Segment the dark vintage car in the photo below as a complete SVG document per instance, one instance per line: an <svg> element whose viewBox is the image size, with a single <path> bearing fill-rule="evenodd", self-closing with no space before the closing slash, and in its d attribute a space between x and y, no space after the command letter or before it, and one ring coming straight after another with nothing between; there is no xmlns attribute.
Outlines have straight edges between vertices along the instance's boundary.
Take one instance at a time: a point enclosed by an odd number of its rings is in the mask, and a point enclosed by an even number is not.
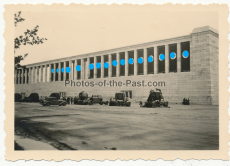
<svg viewBox="0 0 230 166"><path fill-rule="evenodd" d="M50 96L45 98L45 99L40 101L40 104L44 106L57 105L62 106L66 106L67 102L65 100L61 100L59 95L57 94L59 93L52 93Z"/></svg>
<svg viewBox="0 0 230 166"><path fill-rule="evenodd" d="M22 100L25 102L39 102L39 97L38 93L32 93L28 96L30 97L26 97Z"/></svg>
<svg viewBox="0 0 230 166"><path fill-rule="evenodd" d="M15 93L15 102L19 102L20 101L22 97L21 94L17 93Z"/></svg>

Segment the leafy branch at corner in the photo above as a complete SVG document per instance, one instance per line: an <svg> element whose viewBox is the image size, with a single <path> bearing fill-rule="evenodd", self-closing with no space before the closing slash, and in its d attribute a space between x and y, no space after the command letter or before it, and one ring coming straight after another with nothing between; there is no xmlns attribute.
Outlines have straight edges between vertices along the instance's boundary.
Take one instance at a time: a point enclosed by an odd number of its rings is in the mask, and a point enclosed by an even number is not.
<svg viewBox="0 0 230 166"><path fill-rule="evenodd" d="M48 39L44 38L41 38L37 35L39 28L38 24L34 29L31 30L27 29L27 30L24 34L20 36L15 38L14 41L14 53L18 48L19 50L22 45L34 45L43 44L45 39L46 40ZM21 60L24 60L28 55L28 53L23 54L25 55L19 55L15 56L15 68L22 67L20 64ZM22 22L26 20L20 16L21 14L21 12L17 12L19 13L14 15L15 27L16 27L19 22Z"/></svg>

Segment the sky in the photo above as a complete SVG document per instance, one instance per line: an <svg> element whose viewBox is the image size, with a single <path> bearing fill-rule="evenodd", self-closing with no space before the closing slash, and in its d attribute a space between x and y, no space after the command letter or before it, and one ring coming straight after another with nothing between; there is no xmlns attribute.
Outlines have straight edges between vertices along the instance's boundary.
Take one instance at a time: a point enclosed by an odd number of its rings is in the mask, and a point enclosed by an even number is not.
<svg viewBox="0 0 230 166"><path fill-rule="evenodd" d="M113 11L107 10L86 11L58 12L28 12L22 11L21 17L25 19L25 21L18 24L15 28L15 36L20 36L28 29L32 29L37 25L39 25L38 37L43 37L49 39L42 44L30 46L30 45L23 46L19 49L17 49L15 55L20 55L28 53L28 56L20 63L23 65L61 58L88 53L89 53L138 44L190 34L194 28L205 26L209 25L218 31L218 12L158 12L149 10L140 12L129 10L130 11L120 10Z"/></svg>

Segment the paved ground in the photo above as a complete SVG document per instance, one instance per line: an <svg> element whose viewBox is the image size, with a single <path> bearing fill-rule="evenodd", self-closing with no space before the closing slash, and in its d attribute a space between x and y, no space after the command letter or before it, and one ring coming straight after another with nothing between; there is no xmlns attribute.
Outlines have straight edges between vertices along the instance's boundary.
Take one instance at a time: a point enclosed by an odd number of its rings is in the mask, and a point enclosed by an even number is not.
<svg viewBox="0 0 230 166"><path fill-rule="evenodd" d="M31 139L47 143L57 149L62 150L149 150L182 150L219 149L219 127L218 106L212 106L194 105L190 106L176 105L170 105L172 108L140 108L137 103L132 103L132 107L115 107L95 105L87 106L74 105L60 106L54 106L44 107L36 103L15 103L15 136L22 138Z"/></svg>

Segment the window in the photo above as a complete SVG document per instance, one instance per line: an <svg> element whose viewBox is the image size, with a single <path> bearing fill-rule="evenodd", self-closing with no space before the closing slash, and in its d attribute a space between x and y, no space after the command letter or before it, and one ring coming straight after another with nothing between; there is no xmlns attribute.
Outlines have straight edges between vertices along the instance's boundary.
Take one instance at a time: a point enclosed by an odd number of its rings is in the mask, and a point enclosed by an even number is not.
<svg viewBox="0 0 230 166"><path fill-rule="evenodd" d="M159 46L157 47L158 51L158 55L157 53L158 57L158 73L165 73L165 46Z"/></svg>
<svg viewBox="0 0 230 166"><path fill-rule="evenodd" d="M55 81L58 81L58 76L57 69L59 69L59 65L60 64L56 63L56 71L54 71L55 75ZM60 73L60 70L59 71Z"/></svg>
<svg viewBox="0 0 230 166"><path fill-rule="evenodd" d="M101 56L99 56L95 58L97 58L97 61L96 62L101 64L101 66L98 70L98 68L96 69L97 71L97 78L101 78L101 68L105 66L102 66L101 61Z"/></svg>
<svg viewBox="0 0 230 166"><path fill-rule="evenodd" d="M81 69L80 71L78 71L75 69L73 70L76 70L77 74L77 79L81 79L81 71L82 69L83 70L82 66L81 65L81 60L79 58L77 61L76 67L77 65L81 66Z"/></svg>
<svg viewBox="0 0 230 166"><path fill-rule="evenodd" d="M102 67L104 67L104 78L107 77L108 77L108 68L106 68L105 69L104 64L102 64ZM104 63L107 62L108 62L108 55L104 55ZM109 67L110 67L110 66L109 65Z"/></svg>
<svg viewBox="0 0 230 166"><path fill-rule="evenodd" d="M54 72L52 72L54 69L54 65L52 63L51 66L50 71L51 69L50 73L51 71L51 81L54 81Z"/></svg>
<svg viewBox="0 0 230 166"><path fill-rule="evenodd" d="M125 76L125 65L128 65L126 63L128 62L123 63L125 60L125 52L121 52L119 56L120 56L120 61L122 61L122 63L120 62L117 63L120 65L120 76Z"/></svg>
<svg viewBox="0 0 230 166"><path fill-rule="evenodd" d="M27 80L26 84L30 83L29 82L29 76L30 72L29 74L29 68L25 69L27 70L27 76L26 74Z"/></svg>
<svg viewBox="0 0 230 166"><path fill-rule="evenodd" d="M137 52L137 64L138 62L137 67L138 75L143 75L143 70L144 64L143 66L144 61L143 56L143 49L139 50Z"/></svg>
<svg viewBox="0 0 230 166"><path fill-rule="evenodd" d="M134 75L134 51L129 51L128 54L128 62L125 63L128 63L128 75L131 76L129 75ZM129 63L131 58L132 60L133 58L133 63L131 64Z"/></svg>
<svg viewBox="0 0 230 166"><path fill-rule="evenodd" d="M147 74L154 74L154 48L152 47L153 48L148 48L147 51Z"/></svg>
<svg viewBox="0 0 230 166"><path fill-rule="evenodd" d="M94 71L95 65L93 69L90 69L90 79L93 78L94 78ZM90 60L90 64L88 65L93 64L94 64L94 57L90 57L89 60Z"/></svg>
<svg viewBox="0 0 230 166"><path fill-rule="evenodd" d="M116 60L116 54L112 54L111 57L112 55L111 60L112 58L112 64L111 62L112 68L112 77L116 77L116 66L113 66L113 61Z"/></svg>
<svg viewBox="0 0 230 166"><path fill-rule="evenodd" d="M169 46L169 72L177 72L177 44L172 44L170 45Z"/></svg>
<svg viewBox="0 0 230 166"><path fill-rule="evenodd" d="M183 42L185 43L181 43L181 72L186 72L190 71L190 42Z"/></svg>

